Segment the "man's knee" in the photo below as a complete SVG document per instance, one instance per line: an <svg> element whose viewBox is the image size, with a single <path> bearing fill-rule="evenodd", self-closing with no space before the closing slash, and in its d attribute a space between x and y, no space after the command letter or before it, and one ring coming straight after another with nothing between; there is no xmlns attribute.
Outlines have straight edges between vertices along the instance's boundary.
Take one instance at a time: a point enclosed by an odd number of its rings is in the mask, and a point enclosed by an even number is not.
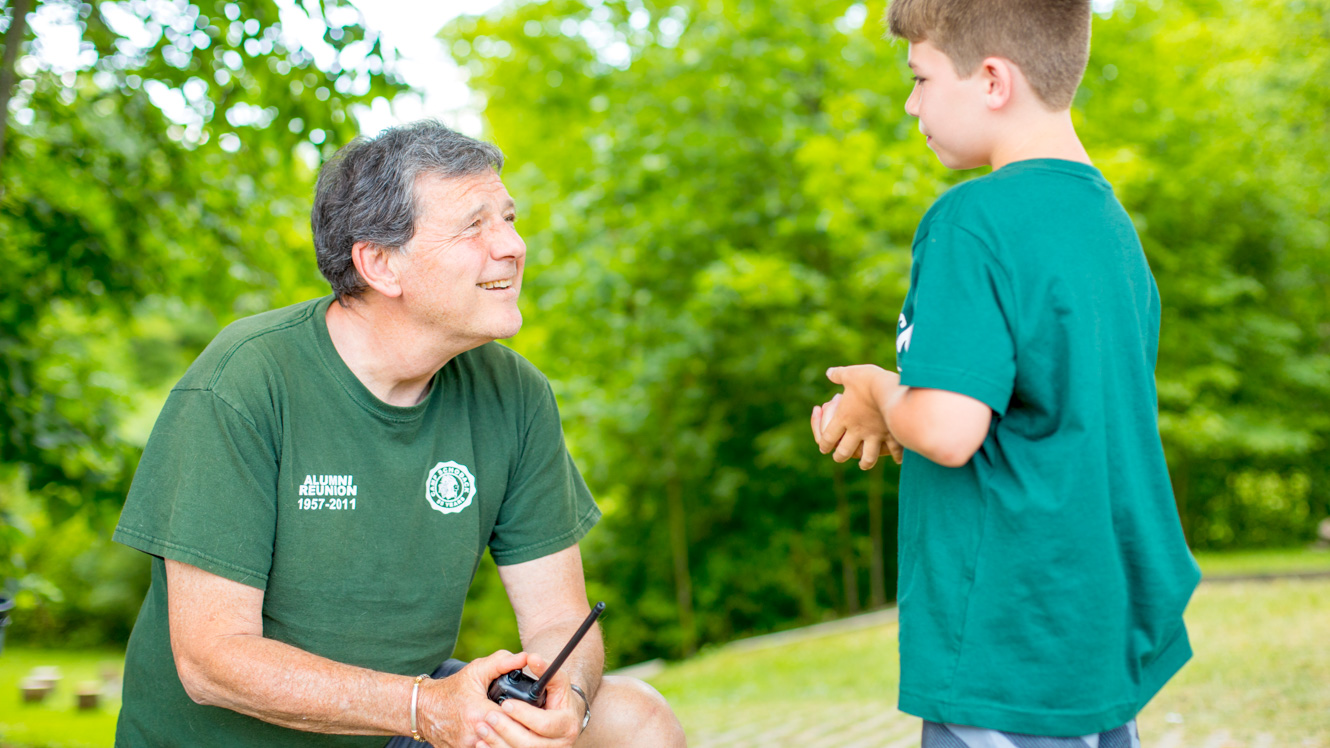
<svg viewBox="0 0 1330 748"><path fill-rule="evenodd" d="M681 724L665 700L656 689L641 680L618 676L605 676L596 697L591 723L576 747L596 748L600 746L639 746L646 748L685 746L686 742Z"/></svg>

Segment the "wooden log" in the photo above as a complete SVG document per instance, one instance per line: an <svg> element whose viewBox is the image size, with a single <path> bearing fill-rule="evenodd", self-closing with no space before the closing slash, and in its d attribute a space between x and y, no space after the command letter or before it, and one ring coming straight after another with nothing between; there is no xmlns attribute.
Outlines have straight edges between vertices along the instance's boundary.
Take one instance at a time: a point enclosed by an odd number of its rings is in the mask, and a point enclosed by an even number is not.
<svg viewBox="0 0 1330 748"><path fill-rule="evenodd" d="M29 678L23 680L20 684L20 689L22 693L22 699L24 703L39 703L45 699L48 694L52 691L53 686L46 681Z"/></svg>
<svg viewBox="0 0 1330 748"><path fill-rule="evenodd" d="M97 709L101 695L101 683L97 682L82 682L78 687L76 692L77 700L77 706L80 711L87 711Z"/></svg>

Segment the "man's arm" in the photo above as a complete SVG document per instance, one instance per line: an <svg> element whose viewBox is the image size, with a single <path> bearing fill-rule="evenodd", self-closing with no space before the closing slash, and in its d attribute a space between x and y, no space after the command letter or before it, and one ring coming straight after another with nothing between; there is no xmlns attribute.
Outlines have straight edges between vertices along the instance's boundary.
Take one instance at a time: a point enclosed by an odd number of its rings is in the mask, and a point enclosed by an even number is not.
<svg viewBox="0 0 1330 748"><path fill-rule="evenodd" d="M410 733L410 702L414 678L378 672L336 662L262 636L263 592L184 563L166 560L171 645L178 673L188 695L197 703L225 708L282 726L317 733L380 735L406 735ZM526 656L502 652L474 662L454 677L422 683L418 713L420 730L435 746L476 745L475 729L496 706L484 696L490 679L526 664Z"/></svg>
<svg viewBox="0 0 1330 748"><path fill-rule="evenodd" d="M847 461L863 446L865 460L871 455L876 460L877 449L872 446L893 438L902 446L946 467L958 467L966 464L984 443L993 413L987 404L968 396L943 390L901 386L897 374L872 365L834 367L827 372L830 380L845 387L844 394L821 425L814 424L814 434L823 453L834 451L833 457L839 462Z"/></svg>
<svg viewBox="0 0 1330 748"><path fill-rule="evenodd" d="M589 613L579 547L574 545L564 550L532 561L498 567L500 577L514 610L523 647L533 659L532 672L539 676L559 653ZM572 740L577 737L585 710L582 698L571 691L570 684L577 684L592 701L599 687L604 663L603 640L598 626L593 626L549 683L546 709L541 710L514 699L504 701L503 710L532 731L548 737ZM509 732L514 726L492 717L490 721L502 737L512 742L516 735Z"/></svg>

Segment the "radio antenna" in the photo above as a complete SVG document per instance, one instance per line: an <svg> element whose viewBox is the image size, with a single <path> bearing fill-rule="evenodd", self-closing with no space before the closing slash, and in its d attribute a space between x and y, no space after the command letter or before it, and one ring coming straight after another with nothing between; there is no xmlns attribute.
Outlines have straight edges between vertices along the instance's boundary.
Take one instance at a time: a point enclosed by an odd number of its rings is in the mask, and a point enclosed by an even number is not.
<svg viewBox="0 0 1330 748"><path fill-rule="evenodd" d="M602 601L595 606L576 632L556 658L532 687L530 693L534 695L543 692L549 680L559 669L567 658L578 645L593 624L603 611L606 604Z"/></svg>

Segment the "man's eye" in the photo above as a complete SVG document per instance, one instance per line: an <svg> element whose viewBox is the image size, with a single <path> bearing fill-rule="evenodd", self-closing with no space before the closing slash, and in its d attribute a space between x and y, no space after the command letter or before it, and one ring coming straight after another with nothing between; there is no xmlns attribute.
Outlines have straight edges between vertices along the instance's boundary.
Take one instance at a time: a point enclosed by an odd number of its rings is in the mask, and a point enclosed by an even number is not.
<svg viewBox="0 0 1330 748"><path fill-rule="evenodd" d="M921 85L924 81L924 79L916 75L917 76L913 76L913 79L916 85Z"/></svg>
<svg viewBox="0 0 1330 748"><path fill-rule="evenodd" d="M505 217L505 219L508 223L515 223L517 219L515 215L509 215Z"/></svg>

